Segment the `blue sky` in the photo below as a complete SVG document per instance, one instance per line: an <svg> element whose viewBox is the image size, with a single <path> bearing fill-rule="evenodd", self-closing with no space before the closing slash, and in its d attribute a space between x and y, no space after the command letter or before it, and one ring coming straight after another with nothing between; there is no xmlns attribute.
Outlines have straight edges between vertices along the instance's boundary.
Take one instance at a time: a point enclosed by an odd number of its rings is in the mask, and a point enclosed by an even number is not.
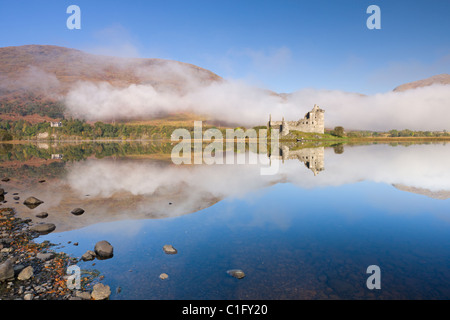
<svg viewBox="0 0 450 320"><path fill-rule="evenodd" d="M173 59L198 65L229 79L243 79L249 83L279 92L291 92L304 88L339 90L369 94L389 91L400 84L442 73L450 73L450 1L444 0L412 1L350 0L286 1L248 0L134 1L90 1L82 0L60 1L51 0L39 1L12 1L0 0L0 47L30 44L50 44L74 48L94 53L124 56ZM76 3L81 9L81 30L70 30L65 26L68 15L65 8ZM366 26L367 15L366 10L373 3L381 8L381 30L369 30Z"/></svg>

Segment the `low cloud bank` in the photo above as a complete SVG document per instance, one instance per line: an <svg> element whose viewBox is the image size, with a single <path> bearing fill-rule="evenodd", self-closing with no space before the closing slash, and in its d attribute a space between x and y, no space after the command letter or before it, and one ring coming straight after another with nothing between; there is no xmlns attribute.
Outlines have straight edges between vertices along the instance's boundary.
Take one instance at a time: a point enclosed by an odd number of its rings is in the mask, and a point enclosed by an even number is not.
<svg viewBox="0 0 450 320"><path fill-rule="evenodd" d="M175 70L166 65L169 70L141 70L136 74L142 78L157 74L168 75L174 74L182 75L182 81L171 87L159 87L153 83L132 84L125 87L117 87L105 82L78 82L68 93L65 99L70 115L90 120L129 119L143 117L150 118L163 113L184 112L191 112L209 116L213 119L239 124L247 127L266 124L270 113L276 119L298 120L316 104L326 110L326 126L331 128L338 125L351 129L388 130L392 129L437 130L449 129L450 109L450 85L434 85L401 92L387 92L368 96L334 90L303 89L288 95L279 95L267 90L254 87L244 82L237 80L205 82L199 80L193 70L179 67Z"/></svg>

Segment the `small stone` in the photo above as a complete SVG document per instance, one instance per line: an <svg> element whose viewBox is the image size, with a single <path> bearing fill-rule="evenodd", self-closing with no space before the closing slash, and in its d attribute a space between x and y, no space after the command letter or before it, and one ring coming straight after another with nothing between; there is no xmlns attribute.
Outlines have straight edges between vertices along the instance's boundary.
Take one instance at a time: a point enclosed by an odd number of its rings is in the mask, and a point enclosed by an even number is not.
<svg viewBox="0 0 450 320"><path fill-rule="evenodd" d="M160 274L159 278L163 280L167 279L169 276L165 273L161 273L163 274Z"/></svg>
<svg viewBox="0 0 450 320"><path fill-rule="evenodd" d="M163 247L163 251L167 254L176 254L177 252L177 250L171 245L164 245Z"/></svg>
<svg viewBox="0 0 450 320"><path fill-rule="evenodd" d="M94 251L88 250L87 252L82 255L81 259L84 261L90 261L95 259L96 255Z"/></svg>
<svg viewBox="0 0 450 320"><path fill-rule="evenodd" d="M42 183L46 182L46 180L44 179L42 179L37 182Z"/></svg>
<svg viewBox="0 0 450 320"><path fill-rule="evenodd" d="M17 278L19 280L27 280L31 278L34 274L34 270L32 266L27 266L29 267L24 268L19 274Z"/></svg>
<svg viewBox="0 0 450 320"><path fill-rule="evenodd" d="M93 290L91 294L91 297L95 300L103 300L108 299L111 293L110 287L107 285L102 284L100 283L96 283L98 284L94 285Z"/></svg>
<svg viewBox="0 0 450 320"><path fill-rule="evenodd" d="M80 208L75 208L77 209L73 209L71 212L72 214L77 216L81 215L86 211Z"/></svg>
<svg viewBox="0 0 450 320"><path fill-rule="evenodd" d="M238 279L241 279L245 277L245 273L242 270L238 269L234 269L232 270L228 270L227 273L232 276Z"/></svg>
<svg viewBox="0 0 450 320"><path fill-rule="evenodd" d="M14 200L18 200L21 198L18 196L14 196L13 198Z"/></svg>
<svg viewBox="0 0 450 320"><path fill-rule="evenodd" d="M1 181L6 182L10 181L11 180L7 177L5 177L1 179Z"/></svg>

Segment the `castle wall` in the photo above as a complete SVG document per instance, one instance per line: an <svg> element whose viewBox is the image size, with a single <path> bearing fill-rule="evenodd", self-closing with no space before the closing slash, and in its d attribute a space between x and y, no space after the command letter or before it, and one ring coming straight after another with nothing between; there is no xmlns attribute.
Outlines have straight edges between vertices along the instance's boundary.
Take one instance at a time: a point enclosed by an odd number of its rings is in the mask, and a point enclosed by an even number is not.
<svg viewBox="0 0 450 320"><path fill-rule="evenodd" d="M312 133L319 133L323 134L325 132L324 117L324 111L315 105L312 111L308 112L303 119L296 121L284 121L284 119L281 121L272 121L270 118L268 126L270 128L275 128L280 130L282 136L288 134L291 130Z"/></svg>

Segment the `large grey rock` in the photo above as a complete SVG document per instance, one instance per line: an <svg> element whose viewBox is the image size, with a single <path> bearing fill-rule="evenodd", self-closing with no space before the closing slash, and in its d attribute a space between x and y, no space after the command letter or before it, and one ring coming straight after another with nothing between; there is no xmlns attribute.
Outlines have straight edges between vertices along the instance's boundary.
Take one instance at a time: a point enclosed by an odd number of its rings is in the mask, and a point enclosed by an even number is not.
<svg viewBox="0 0 450 320"><path fill-rule="evenodd" d="M14 273L13 262L9 259L4 262L0 264L0 281L4 281L6 280L14 277Z"/></svg>
<svg viewBox="0 0 450 320"><path fill-rule="evenodd" d="M41 223L31 226L29 230L34 231L38 232L42 234L46 234L51 232L55 230L56 228L56 226L54 224L50 223Z"/></svg>
<svg viewBox="0 0 450 320"><path fill-rule="evenodd" d="M103 300L108 299L111 293L110 287L108 285L104 285L100 283L96 283L98 284L94 285L93 290L91 294L91 297L95 300Z"/></svg>
<svg viewBox="0 0 450 320"><path fill-rule="evenodd" d="M97 257L97 258L102 259L107 259L113 257L113 246L108 242L104 240L96 243L94 250Z"/></svg>

